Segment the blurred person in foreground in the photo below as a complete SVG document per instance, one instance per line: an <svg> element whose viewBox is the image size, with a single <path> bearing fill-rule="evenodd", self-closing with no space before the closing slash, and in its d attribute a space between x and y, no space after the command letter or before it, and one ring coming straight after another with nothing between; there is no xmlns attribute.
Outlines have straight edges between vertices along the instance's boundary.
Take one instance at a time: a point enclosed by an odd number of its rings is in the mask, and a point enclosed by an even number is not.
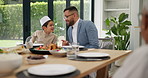
<svg viewBox="0 0 148 78"><path fill-rule="evenodd" d="M46 45L44 46L51 44L51 43L56 44L57 40L57 36L53 33L52 33L54 30L54 22L47 16L42 17L40 20L40 22L42 29L43 30L39 30L35 31L31 37L32 37L31 40L33 43L38 43Z"/></svg>
<svg viewBox="0 0 148 78"><path fill-rule="evenodd" d="M129 55L119 70L116 70L118 71L114 74L113 78L148 78L148 0L145 0L144 2L144 6L141 16L142 14L141 27L141 34L143 38L145 41L146 45L141 46L141 47L133 52L131 52L133 53Z"/></svg>
<svg viewBox="0 0 148 78"><path fill-rule="evenodd" d="M99 48L98 36L98 32L96 27L93 22L80 19L77 8L73 6L69 6L71 7L66 7L68 8L64 9L63 13L64 11L64 19L66 22L67 26L69 26L67 34L68 34L68 41L64 40L61 40L64 42L61 44L65 45L69 45L68 44L73 42L75 43L79 43L79 45L84 46L86 47L84 48Z"/></svg>

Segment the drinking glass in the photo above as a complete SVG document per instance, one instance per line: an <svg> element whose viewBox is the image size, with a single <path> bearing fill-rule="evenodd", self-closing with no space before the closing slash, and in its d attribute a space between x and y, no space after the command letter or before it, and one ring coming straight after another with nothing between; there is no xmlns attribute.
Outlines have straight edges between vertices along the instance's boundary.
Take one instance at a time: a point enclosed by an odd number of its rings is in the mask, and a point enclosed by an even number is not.
<svg viewBox="0 0 148 78"><path fill-rule="evenodd" d="M70 43L71 49L70 47L67 53L68 60L69 59L76 59L77 57L77 55L79 51L79 43Z"/></svg>
<svg viewBox="0 0 148 78"><path fill-rule="evenodd" d="M71 43L72 49L73 50L75 51L75 55L77 55L79 51L79 43L73 43L75 42Z"/></svg>
<svg viewBox="0 0 148 78"><path fill-rule="evenodd" d="M27 49L34 47L33 46L33 42L31 40L32 37L30 36L26 38L25 44Z"/></svg>
<svg viewBox="0 0 148 78"><path fill-rule="evenodd" d="M70 59L75 59L76 57L75 51L72 49L67 49L67 58Z"/></svg>

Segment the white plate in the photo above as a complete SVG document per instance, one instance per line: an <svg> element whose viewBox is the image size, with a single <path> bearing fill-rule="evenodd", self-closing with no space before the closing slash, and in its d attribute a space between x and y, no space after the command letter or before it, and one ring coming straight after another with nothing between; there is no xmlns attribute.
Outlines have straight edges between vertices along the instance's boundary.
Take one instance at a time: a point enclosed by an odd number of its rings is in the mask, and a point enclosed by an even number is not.
<svg viewBox="0 0 148 78"><path fill-rule="evenodd" d="M45 44L43 44L33 44L33 46L41 46ZM26 44L23 45L26 46Z"/></svg>
<svg viewBox="0 0 148 78"><path fill-rule="evenodd" d="M74 66L63 64L44 64L42 65L34 66L28 69L27 71L31 74L43 76L53 76L66 74L76 71L76 68Z"/></svg>
<svg viewBox="0 0 148 78"><path fill-rule="evenodd" d="M40 46L45 44L33 44L33 46Z"/></svg>
<svg viewBox="0 0 148 78"><path fill-rule="evenodd" d="M62 48L72 48L72 46L62 46ZM84 46L79 46L79 48L84 48Z"/></svg>
<svg viewBox="0 0 148 78"><path fill-rule="evenodd" d="M78 56L81 57L106 57L110 55L106 53L101 53L93 52L90 52L86 53L79 53Z"/></svg>

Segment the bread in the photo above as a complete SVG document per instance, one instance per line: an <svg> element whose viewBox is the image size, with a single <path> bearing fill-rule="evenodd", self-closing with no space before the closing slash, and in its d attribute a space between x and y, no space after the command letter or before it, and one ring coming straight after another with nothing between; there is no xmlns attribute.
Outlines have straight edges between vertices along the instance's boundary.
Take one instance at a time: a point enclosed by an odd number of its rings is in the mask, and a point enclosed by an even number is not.
<svg viewBox="0 0 148 78"><path fill-rule="evenodd" d="M57 49L57 45L55 44L50 44L49 46L48 44L48 49L53 50Z"/></svg>

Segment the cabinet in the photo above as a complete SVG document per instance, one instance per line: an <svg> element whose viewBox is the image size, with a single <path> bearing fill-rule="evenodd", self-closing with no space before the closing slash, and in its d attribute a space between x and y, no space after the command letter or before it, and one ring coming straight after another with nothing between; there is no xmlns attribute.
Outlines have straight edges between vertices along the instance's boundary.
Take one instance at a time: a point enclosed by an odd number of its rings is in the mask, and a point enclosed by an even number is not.
<svg viewBox="0 0 148 78"><path fill-rule="evenodd" d="M103 23L102 27L103 25L103 29L106 29L106 26L104 20L108 17L113 16L117 17L122 13L124 12L125 13L129 14L129 20L131 20L130 17L130 13L131 9L130 4L130 0L103 0L103 18L102 23L103 21L102 25Z"/></svg>

